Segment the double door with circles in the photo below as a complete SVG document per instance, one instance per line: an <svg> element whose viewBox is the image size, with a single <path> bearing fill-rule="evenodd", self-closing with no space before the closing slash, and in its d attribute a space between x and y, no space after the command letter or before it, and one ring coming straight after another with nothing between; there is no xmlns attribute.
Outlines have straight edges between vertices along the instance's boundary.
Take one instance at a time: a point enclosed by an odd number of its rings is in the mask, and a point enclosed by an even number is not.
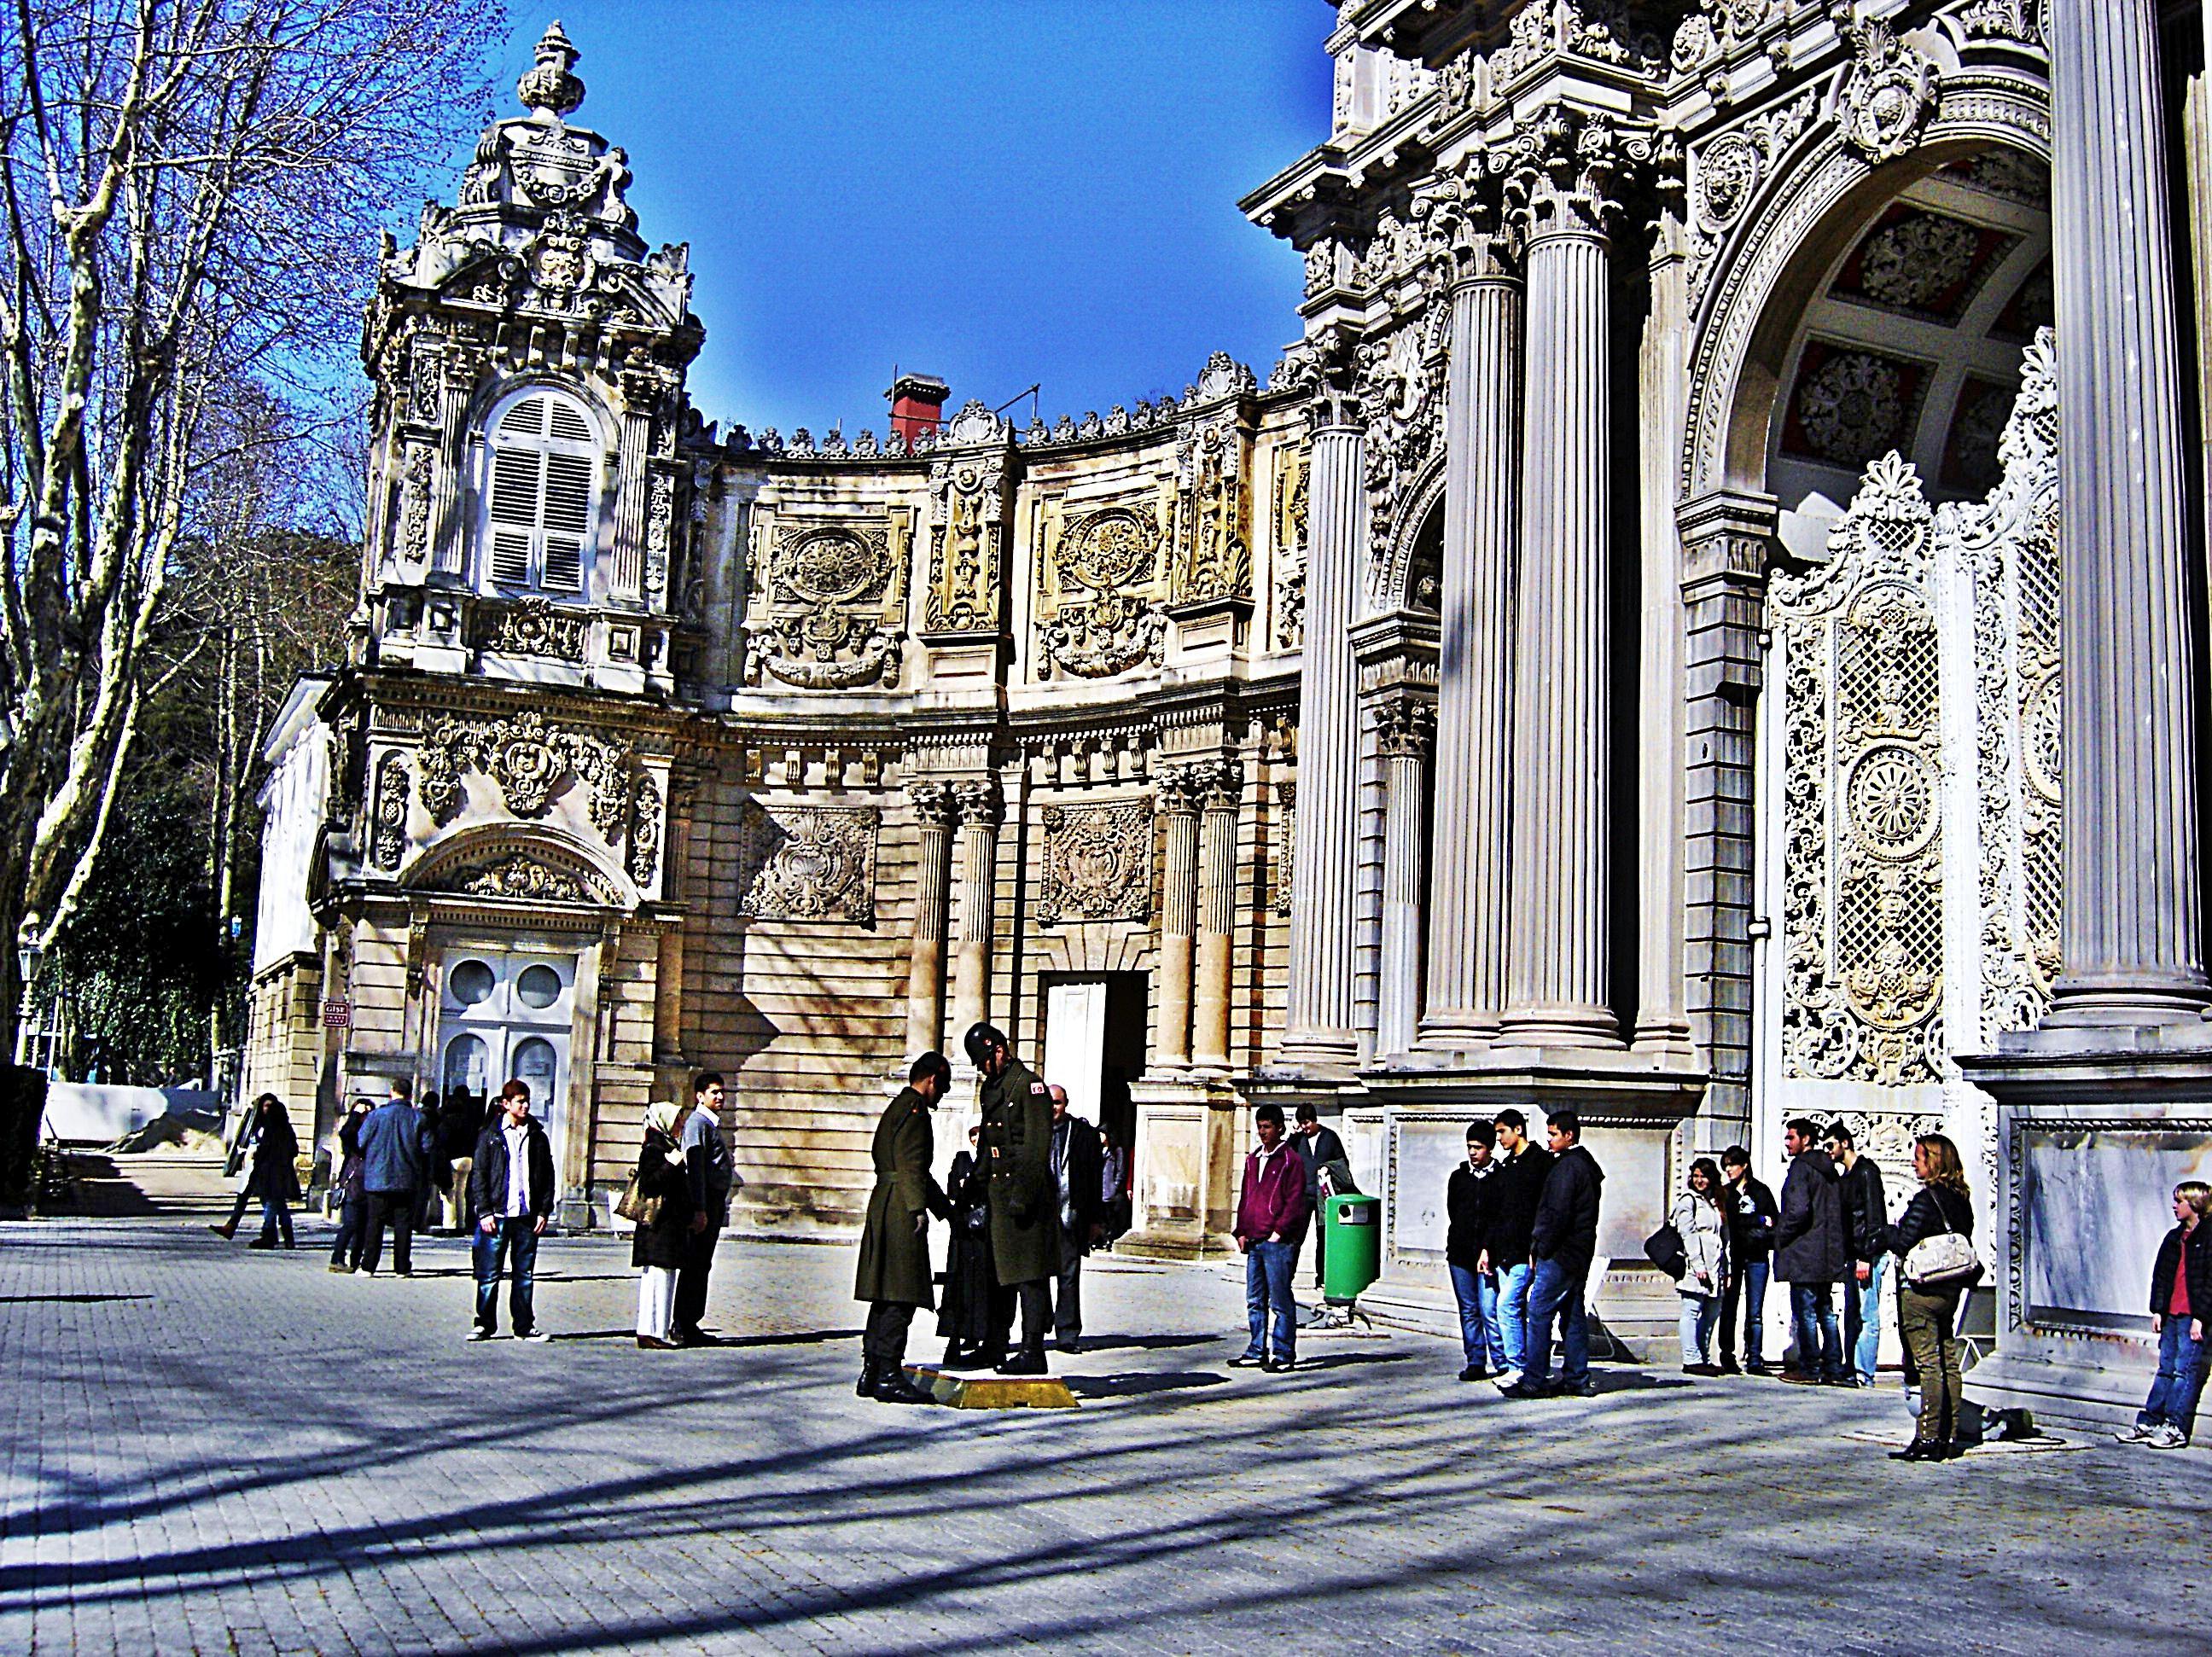
<svg viewBox="0 0 2212 1657"><path fill-rule="evenodd" d="M438 1085L443 1107L449 1110L465 1096L481 1121L507 1079L518 1078L529 1085L533 1113L545 1124L558 1168L563 1166L563 1145L575 978L575 956L463 949L446 955L440 997Z"/></svg>

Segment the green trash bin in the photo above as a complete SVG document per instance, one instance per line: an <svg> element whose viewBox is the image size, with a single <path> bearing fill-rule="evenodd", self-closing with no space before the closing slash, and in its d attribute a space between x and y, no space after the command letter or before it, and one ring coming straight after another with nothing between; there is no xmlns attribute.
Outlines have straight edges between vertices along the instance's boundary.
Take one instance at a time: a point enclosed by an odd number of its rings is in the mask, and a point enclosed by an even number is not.
<svg viewBox="0 0 2212 1657"><path fill-rule="evenodd" d="M1348 1306L1379 1278L1381 1247L1381 1200L1371 1195L1346 1194L1327 1197L1322 1204L1324 1300L1332 1306Z"/></svg>

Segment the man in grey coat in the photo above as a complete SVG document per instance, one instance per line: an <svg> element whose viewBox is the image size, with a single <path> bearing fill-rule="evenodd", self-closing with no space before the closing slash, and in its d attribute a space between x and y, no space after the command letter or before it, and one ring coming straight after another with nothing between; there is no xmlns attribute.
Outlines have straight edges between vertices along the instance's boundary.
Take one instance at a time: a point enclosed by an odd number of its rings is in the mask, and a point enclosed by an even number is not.
<svg viewBox="0 0 2212 1657"><path fill-rule="evenodd" d="M1820 1146L1820 1126L1808 1119L1796 1119L1785 1126L1784 1149L1790 1160L1781 1197L1773 1262L1773 1277L1790 1284L1796 1340L1795 1367L1783 1369L1783 1379L1800 1384L1851 1385L1845 1366L1832 1289L1851 1270L1851 1256L1834 1162Z"/></svg>
<svg viewBox="0 0 2212 1657"><path fill-rule="evenodd" d="M672 1321L672 1337L678 1346L714 1345L721 1341L701 1329L716 1244L727 1221L734 1175L732 1153L718 1119L726 1092L720 1074L705 1071L695 1081L695 1108L684 1121L680 1143L691 1188L693 1208L684 1263L679 1271Z"/></svg>

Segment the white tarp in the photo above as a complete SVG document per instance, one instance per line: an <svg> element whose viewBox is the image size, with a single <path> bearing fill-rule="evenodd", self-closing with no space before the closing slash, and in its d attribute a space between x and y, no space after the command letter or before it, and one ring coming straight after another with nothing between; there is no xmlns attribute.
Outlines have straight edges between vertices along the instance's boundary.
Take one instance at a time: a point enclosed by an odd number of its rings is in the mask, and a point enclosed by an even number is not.
<svg viewBox="0 0 2212 1657"><path fill-rule="evenodd" d="M165 1115L210 1115L219 1122L224 1108L222 1096L212 1090L51 1082L48 1087L43 1131L60 1140L106 1145Z"/></svg>

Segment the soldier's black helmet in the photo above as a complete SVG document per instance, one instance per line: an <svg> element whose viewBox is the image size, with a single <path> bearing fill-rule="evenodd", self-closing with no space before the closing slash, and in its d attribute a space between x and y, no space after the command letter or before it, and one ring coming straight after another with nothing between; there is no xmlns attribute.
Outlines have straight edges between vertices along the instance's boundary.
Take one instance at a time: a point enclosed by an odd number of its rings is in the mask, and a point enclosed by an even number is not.
<svg viewBox="0 0 2212 1657"><path fill-rule="evenodd" d="M993 1050L1010 1046L1005 1033L988 1023L976 1023L968 1030L963 1039L963 1048L970 1064L979 1069L983 1069Z"/></svg>

